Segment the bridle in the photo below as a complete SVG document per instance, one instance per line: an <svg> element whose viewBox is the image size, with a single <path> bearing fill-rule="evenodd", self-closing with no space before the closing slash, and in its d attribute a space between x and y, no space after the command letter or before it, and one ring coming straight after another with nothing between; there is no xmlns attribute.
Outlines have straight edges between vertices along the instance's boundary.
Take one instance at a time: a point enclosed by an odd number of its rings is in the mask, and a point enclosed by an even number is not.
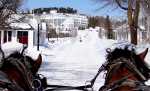
<svg viewBox="0 0 150 91"><path fill-rule="evenodd" d="M139 81L135 81L131 79L127 79L130 77L134 75L135 76L137 76L141 78L143 82L144 80L145 82L146 78L137 68L134 64L133 62L134 62L132 58L130 59L125 58L121 57L119 58L118 58L114 60L111 62L107 63L105 71L106 69L107 71L106 78L106 82L105 84L100 91L112 91L117 88L123 86L136 87L137 89L139 85L140 86L144 85L144 83L142 83ZM117 70L123 65L131 72L133 73L131 75L131 73L127 75L120 79L111 83L107 84L110 79L111 79L112 73L114 73L116 69Z"/></svg>

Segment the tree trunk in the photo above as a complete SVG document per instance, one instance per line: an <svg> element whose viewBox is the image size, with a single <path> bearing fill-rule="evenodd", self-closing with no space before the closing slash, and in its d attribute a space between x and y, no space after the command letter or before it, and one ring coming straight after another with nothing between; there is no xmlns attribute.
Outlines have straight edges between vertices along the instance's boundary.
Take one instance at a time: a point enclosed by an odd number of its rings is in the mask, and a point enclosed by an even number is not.
<svg viewBox="0 0 150 91"><path fill-rule="evenodd" d="M128 23L130 28L131 36L131 43L135 44L136 46L138 41L137 40L137 32L138 24L138 20L140 9L140 0L136 0L136 5L134 11L133 9L132 2L133 1L129 0L128 5L128 14L127 12L128 19Z"/></svg>
<svg viewBox="0 0 150 91"><path fill-rule="evenodd" d="M136 46L137 44L137 28L134 27L136 26L130 26L131 38L131 43L135 44Z"/></svg>

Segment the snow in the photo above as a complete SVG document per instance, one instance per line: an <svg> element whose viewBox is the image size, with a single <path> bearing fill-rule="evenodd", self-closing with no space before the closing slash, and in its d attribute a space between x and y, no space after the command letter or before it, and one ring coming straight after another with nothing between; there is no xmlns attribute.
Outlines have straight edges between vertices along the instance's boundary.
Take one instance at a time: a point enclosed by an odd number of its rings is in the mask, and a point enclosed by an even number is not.
<svg viewBox="0 0 150 91"><path fill-rule="evenodd" d="M75 86L83 85L85 84L93 78L97 72L100 66L105 62L106 50L107 48L118 47L124 48L126 47L122 45L128 45L130 44L127 42L120 42L113 40L103 39L99 39L98 36L98 32L94 31L79 31L78 33L78 37L74 38L72 42L71 41L67 43L63 42L63 46L62 44L61 47L57 47L55 50L55 46L50 50L54 52L53 53L52 55L46 55L46 53L43 54L43 59L44 61L40 70L39 73L44 74L48 79L48 84L68 85ZM94 85L94 90L97 91L98 91L99 87L101 87L104 83L104 73L101 73L96 82ZM128 48L135 47L137 52L138 53L140 53L144 51L147 46L141 45L138 46L130 45L131 47ZM150 81L147 81L149 82L145 82L149 85ZM146 57L146 60L149 60L148 57ZM80 38L83 41L81 42L80 43Z"/></svg>
<svg viewBox="0 0 150 91"><path fill-rule="evenodd" d="M146 30L145 27L145 26L140 25L139 27L141 28L139 29Z"/></svg>
<svg viewBox="0 0 150 91"><path fill-rule="evenodd" d="M60 47L49 49L54 52L56 52L50 55L49 56L50 51L46 56L46 52L44 52L43 57L43 61L44 61L41 68L39 72L40 74L44 74L48 79L48 84L52 84L67 85L76 86L83 85L88 81L89 81L94 77L102 63L104 63L105 59L105 53L106 55L105 49L111 46L115 41L113 40L103 40L98 38L98 34L95 30L95 32L89 31L79 31L78 36L77 38L73 39L72 38L70 42L65 41L63 45ZM97 83L95 85L95 89L97 89L101 86L102 86L104 81L103 74L101 74L99 79ZM80 37L82 37L82 42L79 41Z"/></svg>
<svg viewBox="0 0 150 91"><path fill-rule="evenodd" d="M9 42L5 43L1 45L2 49L3 50L6 57L10 55L12 53L16 51L17 51L21 52L23 47L23 44L16 42Z"/></svg>
<svg viewBox="0 0 150 91"><path fill-rule="evenodd" d="M25 55L28 56L29 56L33 59L36 60L38 57L40 53L40 52L32 48L27 48L25 51Z"/></svg>
<svg viewBox="0 0 150 91"><path fill-rule="evenodd" d="M128 47L128 50L132 51L132 49L134 49L137 55L145 51L147 47L148 49L149 47L148 43L147 45L143 44L145 45L142 44L138 45L131 44L130 42L126 41L117 41L117 42L112 44L112 46L108 47L112 50L116 49L114 48L122 49L126 49L124 48ZM106 41L108 41L107 39Z"/></svg>
<svg viewBox="0 0 150 91"><path fill-rule="evenodd" d="M40 46L40 51L37 51L36 46L33 48L28 48L25 53L27 55L32 56L33 59L37 59L36 58L40 52L42 55L43 60L42 65L39 71L40 74L42 74L47 77L48 81L48 84L66 85L77 86L87 84L96 74L100 66L105 62L106 51L107 47L112 49L116 47L120 48L124 48L125 47L121 45L128 44L130 43L126 42L120 42L113 40L104 39L100 39L98 36L98 32L94 31L79 31L77 37L75 38L58 38L49 39L51 40L45 42L44 46ZM15 42L10 42L2 45L2 49L6 52L6 55L9 51L11 53L16 50L21 51L23 46L22 44ZM99 87L101 87L104 83L104 73L101 73L96 81L94 85L94 91L97 91ZM144 51L149 45L138 45L137 47L136 45L137 51L136 49L137 53L140 53ZM148 52L148 54L145 59L148 64L150 65L150 61L149 55L150 57L150 52ZM149 80L146 84L150 84ZM131 45L132 48L135 45ZM79 40L81 39L82 41Z"/></svg>
<svg viewBox="0 0 150 91"><path fill-rule="evenodd" d="M9 56L10 54L17 51L21 53L23 49L24 45L25 47L26 45L16 42L8 42L1 45L3 52L4 50L5 57ZM24 53L25 55L29 56L33 59L36 60L37 59L39 54L40 54L40 52L32 48L27 48Z"/></svg>
<svg viewBox="0 0 150 91"><path fill-rule="evenodd" d="M31 26L27 23L12 23L9 25L13 28L22 29L31 29Z"/></svg>

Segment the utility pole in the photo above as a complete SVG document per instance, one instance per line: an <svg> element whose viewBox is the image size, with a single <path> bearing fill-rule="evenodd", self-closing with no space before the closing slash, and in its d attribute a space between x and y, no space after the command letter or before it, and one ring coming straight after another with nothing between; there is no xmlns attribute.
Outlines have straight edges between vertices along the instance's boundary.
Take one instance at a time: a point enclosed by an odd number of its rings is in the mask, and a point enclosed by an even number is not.
<svg viewBox="0 0 150 91"><path fill-rule="evenodd" d="M39 52L39 34L40 28L40 24L38 24L38 28L37 35L37 49Z"/></svg>

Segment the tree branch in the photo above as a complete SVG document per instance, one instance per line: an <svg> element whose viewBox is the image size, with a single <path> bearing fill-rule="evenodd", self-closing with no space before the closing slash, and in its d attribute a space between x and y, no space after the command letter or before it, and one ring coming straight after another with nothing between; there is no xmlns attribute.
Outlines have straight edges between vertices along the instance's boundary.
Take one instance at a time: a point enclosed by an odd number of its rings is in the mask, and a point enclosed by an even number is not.
<svg viewBox="0 0 150 91"><path fill-rule="evenodd" d="M5 28L4 24L5 25L10 26L6 24L8 24L8 20L12 14L16 13L17 10L23 0L0 0L0 27L4 27Z"/></svg>
<svg viewBox="0 0 150 91"><path fill-rule="evenodd" d="M122 4L118 1L120 0L115 0L117 4L120 8L124 10L128 10L128 8L121 5Z"/></svg>

